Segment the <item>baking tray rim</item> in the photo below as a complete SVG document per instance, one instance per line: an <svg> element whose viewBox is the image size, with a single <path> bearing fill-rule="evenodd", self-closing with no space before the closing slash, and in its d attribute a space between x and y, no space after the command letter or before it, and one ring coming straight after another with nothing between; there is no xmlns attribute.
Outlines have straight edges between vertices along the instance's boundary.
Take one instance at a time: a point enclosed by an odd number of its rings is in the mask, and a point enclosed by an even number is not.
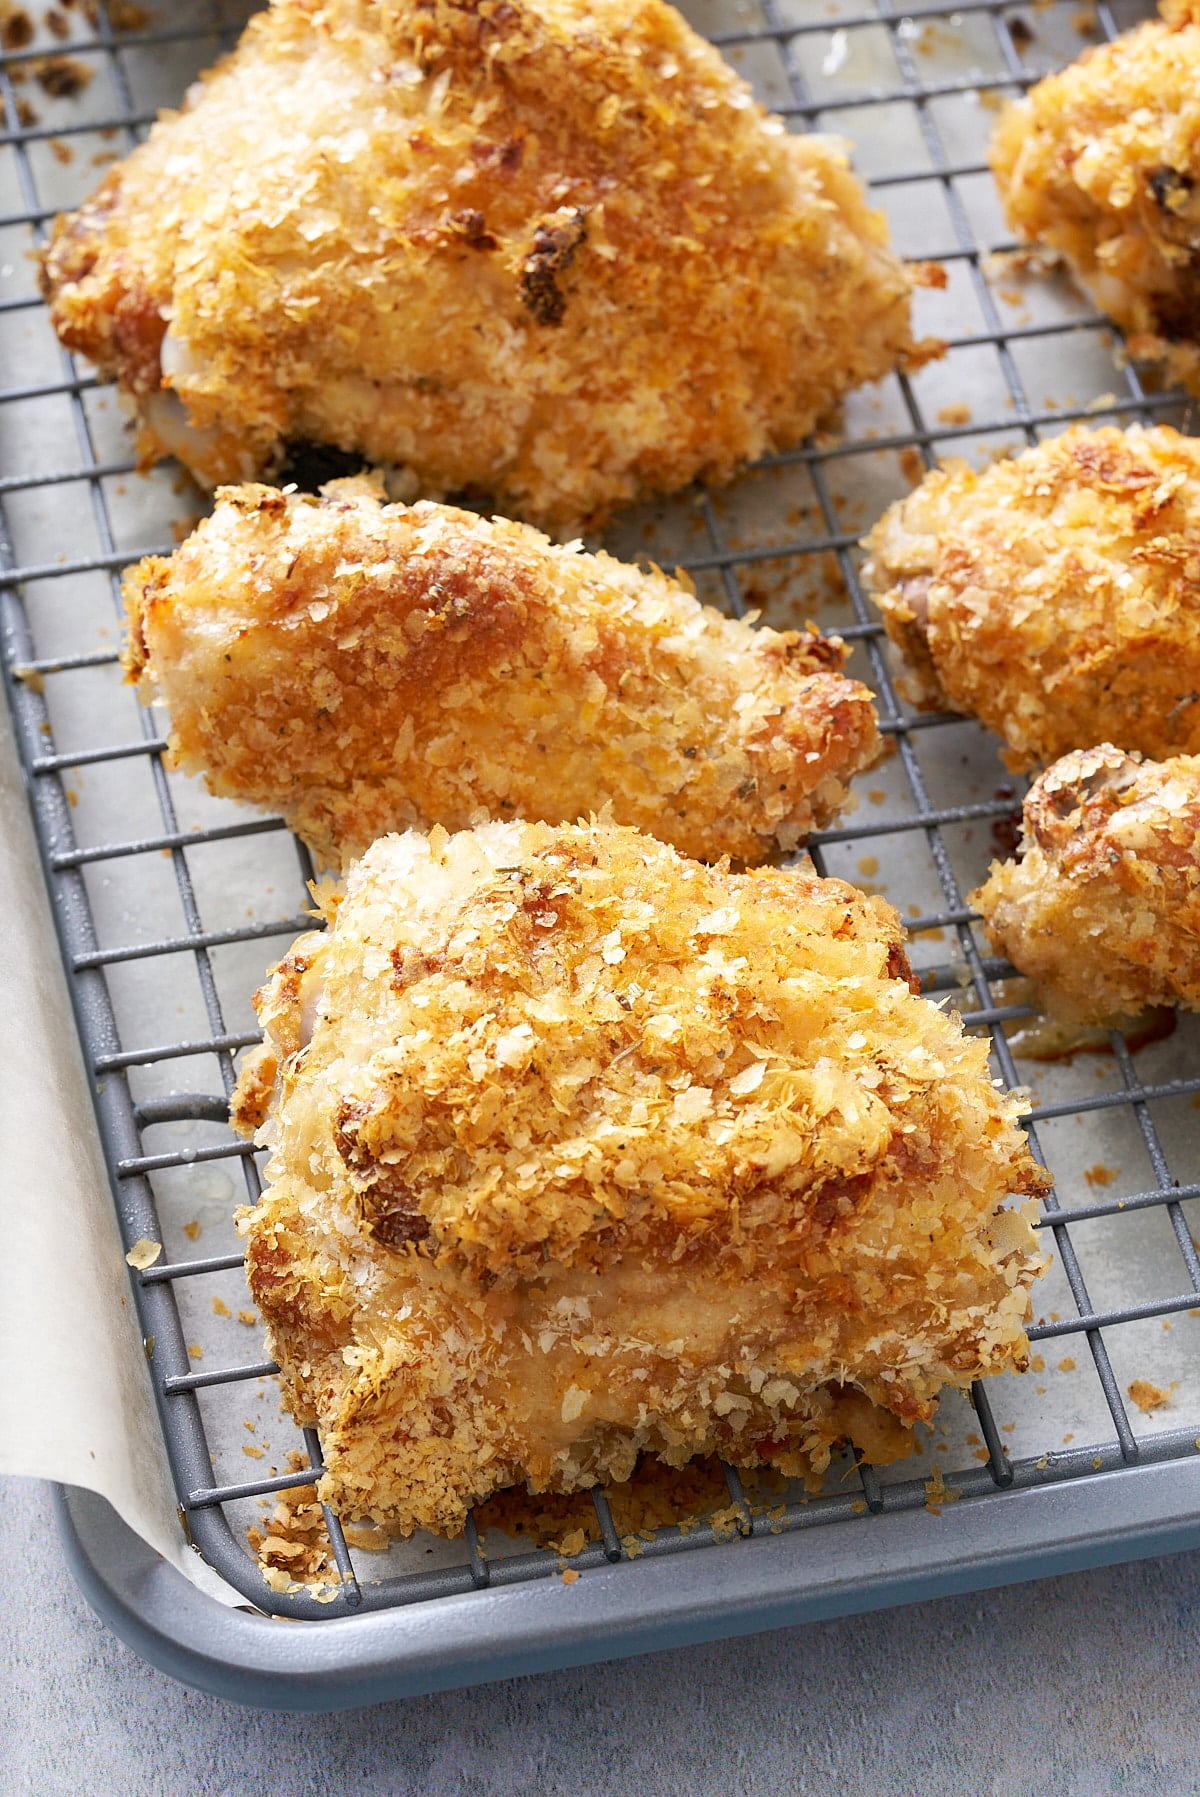
<svg viewBox="0 0 1200 1797"><path fill-rule="evenodd" d="M126 1525L102 1497L80 1488L52 1485L53 1508L67 1561L86 1600L118 1637L160 1670L217 1698L254 1708L324 1713L848 1615L1200 1547L1200 1466L1179 1459L1098 1473L1085 1480L999 1491L949 1505L936 1515L920 1510L892 1513L874 1540L869 1514L850 1524L730 1542L723 1553L674 1554L602 1565L568 1586L556 1577L297 1625L289 1620L229 1606L201 1592ZM936 1564L930 1566L930 1530L936 1530Z"/></svg>

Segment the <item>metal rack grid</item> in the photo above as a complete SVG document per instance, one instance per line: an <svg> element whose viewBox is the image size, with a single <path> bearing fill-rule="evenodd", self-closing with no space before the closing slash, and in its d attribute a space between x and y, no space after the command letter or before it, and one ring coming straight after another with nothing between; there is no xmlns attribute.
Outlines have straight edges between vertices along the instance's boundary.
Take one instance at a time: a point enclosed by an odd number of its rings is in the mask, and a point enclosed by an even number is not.
<svg viewBox="0 0 1200 1797"><path fill-rule="evenodd" d="M820 438L762 464L759 478L808 482L802 524L740 541L721 496L696 495L689 521L703 539L680 558L708 595L743 615L764 571L834 568L852 620L834 619L875 687L901 793L899 813L881 819L859 816L811 844L816 868L843 870L846 852L873 841L917 843L929 860L933 895L908 918L916 945L951 940L950 959L917 955L927 992L965 994L973 1025L991 1028L997 1070L1010 1087L1021 1083L1003 1027L1029 1014L994 986L1013 972L979 945L954 835L976 825L1003 828L1019 802L1012 788L973 803L944 802L926 768L927 747L967 727L951 716L913 715L901 701L857 578L856 539L892 492L882 494L856 528L841 497L841 474L858 459L909 455L908 477L960 443L1028 442L1074 418L1176 416L1177 396L1148 391L1132 368L1110 369L1120 395L1061 405L1035 402L1022 355L1110 330L1076 298L1039 320L1006 319L988 258L1013 246L979 228L975 184L988 181L982 149L988 95L1010 95L1074 51L1062 38L1068 7L1027 10L996 0L900 9L890 0L834 0L817 20L803 0L714 2L687 10L796 128L845 129L871 161L873 118L890 142L902 113L912 161L866 170L876 204L914 198L920 225L906 252L934 257L952 273L959 325L946 331L948 356L993 355L1004 397L983 418L933 415L918 378L896 377L882 424ZM234 814L189 826L154 717L139 712L140 733L126 736L106 717L94 740L57 741L56 682L113 670L117 651L107 643L41 644L38 607L56 582L101 579L116 600L120 569L159 543L123 541L113 502L133 467L92 406L98 384L55 345L56 370L0 389L0 431L18 432L31 407L57 406L69 426L56 467L28 466L23 442L0 444L0 563L4 673L126 1243L164 1234L155 1176L216 1161L239 1167L249 1201L260 1189L253 1152L224 1134L199 1146L154 1152L145 1133L176 1123L222 1126L238 1051L258 1038L228 1023L215 958L230 945L283 944L309 921L300 914L241 924L211 924L195 872L197 848L282 834L280 822ZM1129 1042L1114 1035L1108 1089L1042 1101L1031 1137L1058 1119L1120 1113L1131 1121L1151 1171L1137 1189L1079 1204L1049 1200L1042 1226L1052 1235L1073 1313L1040 1318L1029 1334L1036 1344L1069 1338L1085 1344L1103 1397L1103 1426L1081 1446L1009 1456L990 1393L974 1390L981 1463L949 1470L964 1499L1195 1455L1200 1419L1146 1431L1126 1407L1109 1342L1121 1327L1200 1310L1200 1265L1185 1209L1200 1193L1200 1165L1177 1177L1155 1107L1200 1095L1200 1071L1145 1079ZM239 1267L239 1255L171 1256L133 1281L185 1526L209 1561L257 1606L295 1617L327 1617L549 1576L559 1562L543 1550L485 1558L472 1522L461 1562L374 1583L358 1578L336 1517L325 1515L342 1585L329 1605L302 1591L271 1595L228 1517L229 1506L311 1482L311 1470L219 1483L212 1470L202 1396L267 1378L275 1369L262 1359L194 1371L177 1295L187 1283ZM18 201L0 215L0 242L38 241L63 199L46 197L49 148L61 168L75 145L133 142L155 116L138 78L179 53L203 67L245 16L214 1L183 22L117 34L102 4L72 16L75 41L17 48L0 72L7 127L0 135ZM724 1474L741 1535L758 1536L908 1511L926 1504L927 1483L907 1465L888 1477L860 1465L853 1485L761 1514L731 1467ZM1085 1224L1153 1211L1168 1219L1176 1256L1173 1288L1094 1299L1076 1237ZM169 860L182 927L147 938L112 941L96 923L94 871L159 855ZM111 984L122 966L153 973L174 955L188 959L198 988L204 1027L183 1037L130 1045ZM158 821L140 832L79 841L69 780L130 762L149 772ZM51 105L48 120L21 110L40 56L64 51L102 72L111 104ZM59 492L80 503L59 559L22 558L15 510ZM139 1073L212 1066L221 1091L137 1093ZM572 1562L583 1569L625 1557L604 1493L594 1495L599 1538ZM640 1544L647 1557L718 1545L726 1531L705 1523ZM42 315L35 291L0 298L0 318ZM973 144L941 109L956 102L981 108ZM872 72L862 83L836 78L862 46ZM1129 19L1100 4L1095 29L1109 37ZM312 870L296 845L295 890ZM321 1463L313 1432L304 1437L313 1468ZM963 43L980 65L960 68Z"/></svg>

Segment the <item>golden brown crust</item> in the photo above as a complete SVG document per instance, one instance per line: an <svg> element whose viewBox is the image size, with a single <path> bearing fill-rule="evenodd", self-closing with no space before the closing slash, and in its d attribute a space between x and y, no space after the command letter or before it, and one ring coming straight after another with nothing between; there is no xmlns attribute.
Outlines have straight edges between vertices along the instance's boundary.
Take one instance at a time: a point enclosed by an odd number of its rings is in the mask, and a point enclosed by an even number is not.
<svg viewBox="0 0 1200 1797"><path fill-rule="evenodd" d="M390 830L420 823L462 828L484 815L570 821L603 808L699 857L754 860L794 846L846 803L849 776L876 758L880 745L870 691L840 674L844 647L811 631L780 633L724 618L664 575L553 545L531 528L432 505L388 506L366 481L332 483L320 502L259 486L221 490L214 512L170 559L147 558L125 578L130 625L125 661L144 698L167 703L177 765L204 774L212 791L280 811L323 861L339 862Z"/></svg>
<svg viewBox="0 0 1200 1797"><path fill-rule="evenodd" d="M1021 860L993 864L988 881L973 897L995 947L1035 982L1050 1012L1068 1022L1097 1023L1165 1004L1200 1010L1200 757L1181 756L1159 763L1141 761L1106 743L1096 748L1064 756L1043 774L1026 796Z"/></svg>
<svg viewBox="0 0 1200 1797"><path fill-rule="evenodd" d="M714 51L658 0L275 0L177 114L168 114L79 211L58 220L42 276L59 337L121 383L140 406L145 457L176 453L208 484L274 473L287 440L323 442L408 471L414 493L475 492L565 535L639 493L727 477L745 460L797 441L850 386L883 376L909 349L909 280L832 140L788 137Z"/></svg>
<svg viewBox="0 0 1200 1797"><path fill-rule="evenodd" d="M1058 250L1099 307L1123 327L1133 356L1163 363L1170 378L1200 394L1200 14L1193 0L1162 8L1167 20L1146 23L1109 44L1090 48L1064 72L1049 76L1002 116L990 152L1008 221L1020 238Z"/></svg>
<svg viewBox="0 0 1200 1797"><path fill-rule="evenodd" d="M242 1060L237 1084L230 1105L230 1121L236 1132L247 1137L253 1136L265 1123L278 1075L278 1061L275 1048L265 1043L249 1051Z"/></svg>
<svg viewBox="0 0 1200 1797"><path fill-rule="evenodd" d="M892 636L916 669L922 702L975 714L1006 741L1008 764L1021 770L1102 738L1155 757L1200 750L1200 444L1169 428L1073 429L980 473L954 461L929 474L908 498L891 507L866 539L870 559L863 573Z"/></svg>
<svg viewBox="0 0 1200 1797"><path fill-rule="evenodd" d="M1040 1263L1025 1214L1001 1209L1007 1194L1042 1190L1014 1113L989 1080L986 1045L909 988L898 916L883 902L804 871L705 869L630 829L494 824L459 834L384 838L353 869L329 932L304 938L256 1001L279 1069L269 1123L269 1191L245 1223L249 1273L296 1416L318 1419L328 1469L322 1492L347 1514L368 1513L395 1529L460 1527L468 1504L511 1482L564 1491L627 1474L641 1449L678 1464L702 1452L814 1475L848 1435L874 1455L893 1458L943 1386L1024 1363L1027 1291Z"/></svg>

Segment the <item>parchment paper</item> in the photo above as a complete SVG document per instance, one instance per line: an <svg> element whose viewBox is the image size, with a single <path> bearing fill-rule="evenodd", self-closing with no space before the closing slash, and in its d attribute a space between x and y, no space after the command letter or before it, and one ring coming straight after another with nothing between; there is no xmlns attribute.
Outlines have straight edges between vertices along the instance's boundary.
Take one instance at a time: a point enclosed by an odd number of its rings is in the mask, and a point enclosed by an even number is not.
<svg viewBox="0 0 1200 1797"><path fill-rule="evenodd" d="M6 920L0 966L0 1446L0 1473L38 1477L85 1487L102 1495L151 1546L205 1592L232 1604L242 1601L188 1545L182 1533L146 1371L96 1128L6 710L0 704L0 889L6 897Z"/></svg>

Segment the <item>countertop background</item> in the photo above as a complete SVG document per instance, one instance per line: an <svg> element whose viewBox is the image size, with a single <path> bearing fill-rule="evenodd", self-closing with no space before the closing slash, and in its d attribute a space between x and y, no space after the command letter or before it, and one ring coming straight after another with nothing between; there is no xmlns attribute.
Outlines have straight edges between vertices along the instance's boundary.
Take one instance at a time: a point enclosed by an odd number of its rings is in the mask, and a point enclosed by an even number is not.
<svg viewBox="0 0 1200 1797"><path fill-rule="evenodd" d="M414 1797L803 1797L839 1791L858 1797L1182 1797L1200 1791L1200 1552L618 1662L319 1717L253 1712L190 1690L152 1669L115 1639L87 1607L65 1567L43 1485L8 1479L0 1508L0 1790L4 1797Z"/></svg>

